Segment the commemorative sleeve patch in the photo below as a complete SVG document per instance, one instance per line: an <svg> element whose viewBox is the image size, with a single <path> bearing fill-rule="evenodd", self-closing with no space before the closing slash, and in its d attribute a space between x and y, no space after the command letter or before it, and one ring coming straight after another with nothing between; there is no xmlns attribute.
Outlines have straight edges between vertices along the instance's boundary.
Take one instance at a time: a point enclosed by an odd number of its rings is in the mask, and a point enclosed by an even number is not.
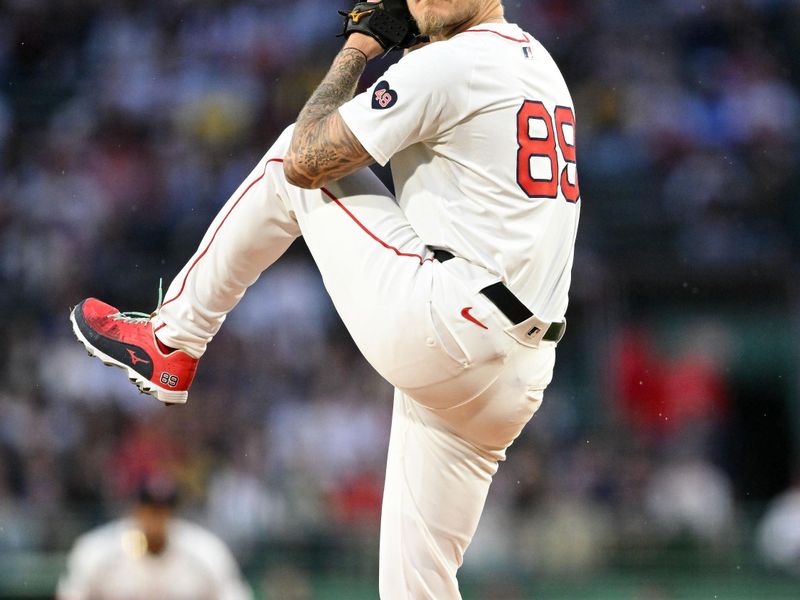
<svg viewBox="0 0 800 600"><path fill-rule="evenodd" d="M385 80L378 83L375 88L372 99L372 108L380 110L387 109L395 105L398 99L397 91L391 89L389 83Z"/></svg>

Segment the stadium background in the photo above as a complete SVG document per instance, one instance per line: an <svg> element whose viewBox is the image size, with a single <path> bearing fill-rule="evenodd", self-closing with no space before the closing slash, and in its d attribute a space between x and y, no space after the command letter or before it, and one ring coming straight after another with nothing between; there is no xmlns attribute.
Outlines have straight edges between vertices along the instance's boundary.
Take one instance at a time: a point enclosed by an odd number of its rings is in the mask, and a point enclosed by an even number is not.
<svg viewBox="0 0 800 600"><path fill-rule="evenodd" d="M354 351L300 243L256 285L227 323L200 368L189 407L168 410L135 392L120 373L87 358L69 332L67 310L85 295L95 295L130 310L155 307L159 277L171 278L191 253L213 215L283 127L291 122L337 50L337 2L249 0L5 0L0 3L0 586L0 598L49 598L74 536L121 513L141 476L165 469L181 484L185 515L211 527L228 541L257 592L266 598L375 598L379 506L392 394ZM466 599L565 598L800 598L800 555L781 570L767 560L782 543L762 525L775 500L800 489L797 365L800 153L800 2L793 0L506 0L508 16L537 36L559 60L576 101L583 216L577 251L568 331L543 408L514 446L496 478L481 526L461 574ZM798 500L771 525L787 535L798 528ZM377 60L364 79L368 82L387 66Z"/></svg>

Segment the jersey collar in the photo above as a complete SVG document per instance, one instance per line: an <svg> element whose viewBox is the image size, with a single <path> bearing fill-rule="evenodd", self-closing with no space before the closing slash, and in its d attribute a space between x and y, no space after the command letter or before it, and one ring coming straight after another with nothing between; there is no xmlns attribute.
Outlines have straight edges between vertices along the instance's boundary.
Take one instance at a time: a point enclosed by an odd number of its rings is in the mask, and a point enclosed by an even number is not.
<svg viewBox="0 0 800 600"><path fill-rule="evenodd" d="M518 25L510 23L482 23L474 26L458 35L461 35L469 33L474 34L492 34L511 42L522 44L529 44L531 40L530 36L523 31Z"/></svg>

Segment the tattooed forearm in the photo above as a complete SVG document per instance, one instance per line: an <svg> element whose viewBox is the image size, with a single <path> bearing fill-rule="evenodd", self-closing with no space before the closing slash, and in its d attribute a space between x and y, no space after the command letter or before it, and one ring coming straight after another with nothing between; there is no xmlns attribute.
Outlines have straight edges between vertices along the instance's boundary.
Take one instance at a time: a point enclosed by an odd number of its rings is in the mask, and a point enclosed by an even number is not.
<svg viewBox="0 0 800 600"><path fill-rule="evenodd" d="M366 65L366 58L362 52L354 49L344 49L336 57L328 73L301 111L297 121L298 125L317 121L331 113L345 102L353 97L358 81Z"/></svg>
<svg viewBox="0 0 800 600"><path fill-rule="evenodd" d="M371 163L373 160L342 120L336 109L353 97L359 79L366 65L366 57L362 52L352 49L344 49L336 57L327 75L308 101L298 117L290 147L284 162L284 170L289 181L294 184L306 188L320 187L325 183L339 178Z"/></svg>

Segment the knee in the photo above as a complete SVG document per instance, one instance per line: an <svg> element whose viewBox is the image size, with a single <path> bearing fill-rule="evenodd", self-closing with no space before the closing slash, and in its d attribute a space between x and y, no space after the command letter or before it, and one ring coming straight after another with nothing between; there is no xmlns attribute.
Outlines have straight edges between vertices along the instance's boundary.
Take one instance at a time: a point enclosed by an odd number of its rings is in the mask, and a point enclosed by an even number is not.
<svg viewBox="0 0 800 600"><path fill-rule="evenodd" d="M309 177L300 167L298 163L297 156L290 151L286 153L283 163L284 176L289 183L294 186L305 189L312 189L320 187L315 180Z"/></svg>
<svg viewBox="0 0 800 600"><path fill-rule="evenodd" d="M286 155L288 153L295 125L291 124L282 131L271 147L267 154L268 157L283 160L285 161Z"/></svg>
<svg viewBox="0 0 800 600"><path fill-rule="evenodd" d="M273 160L278 159L282 164L282 168L284 176L287 182L294 186L307 189L311 187L309 184L314 182L308 181L298 163L298 158L291 150L291 143L293 134L295 127L294 123L285 128L271 148L266 157Z"/></svg>

